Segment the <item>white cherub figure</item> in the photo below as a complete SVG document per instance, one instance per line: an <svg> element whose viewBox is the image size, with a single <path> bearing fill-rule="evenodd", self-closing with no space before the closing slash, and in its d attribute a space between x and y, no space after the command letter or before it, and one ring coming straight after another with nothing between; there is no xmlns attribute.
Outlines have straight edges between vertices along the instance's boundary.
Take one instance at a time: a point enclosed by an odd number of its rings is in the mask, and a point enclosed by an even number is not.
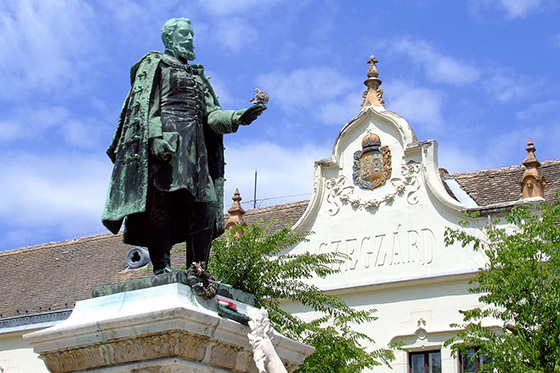
<svg viewBox="0 0 560 373"><path fill-rule="evenodd" d="M249 326L251 331L248 335L250 344L253 348L253 359L257 368L260 373L288 373L275 350L271 340L273 336L273 331L268 318L268 313L266 309L248 308L247 310L247 314L249 318Z"/></svg>

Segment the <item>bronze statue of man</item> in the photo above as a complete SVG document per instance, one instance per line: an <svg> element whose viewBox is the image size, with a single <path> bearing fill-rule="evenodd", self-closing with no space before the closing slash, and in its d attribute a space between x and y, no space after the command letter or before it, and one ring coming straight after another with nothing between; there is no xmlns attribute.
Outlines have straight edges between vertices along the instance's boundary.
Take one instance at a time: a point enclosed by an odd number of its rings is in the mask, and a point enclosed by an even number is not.
<svg viewBox="0 0 560 373"><path fill-rule="evenodd" d="M223 214L224 158L223 134L236 132L240 125L248 125L267 108L261 103L242 110L222 110L201 65L188 63L196 58L193 45L193 29L188 18L174 18L164 24L161 35L166 53L150 52L131 68L131 87L124 104L113 140L107 152L114 165L105 208L102 219L105 226L116 235L125 220L124 243L148 247L155 274L171 272L170 249L174 243L187 242L187 266L192 264L199 270L207 262L212 239L222 234L224 229Z"/></svg>

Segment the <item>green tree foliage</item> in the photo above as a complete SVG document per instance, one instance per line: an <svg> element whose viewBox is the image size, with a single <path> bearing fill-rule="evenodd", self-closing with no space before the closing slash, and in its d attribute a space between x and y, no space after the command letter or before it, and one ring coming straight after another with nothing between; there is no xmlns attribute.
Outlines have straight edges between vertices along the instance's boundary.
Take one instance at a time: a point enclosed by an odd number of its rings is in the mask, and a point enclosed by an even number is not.
<svg viewBox="0 0 560 373"><path fill-rule="evenodd" d="M454 326L462 328L457 337L446 342L455 350L465 350L470 347L478 346L477 355L484 354L492 359L492 363L484 368L495 369L501 372L553 372L560 363L560 199L551 204L542 203L536 207L536 211L528 208L515 208L504 218L511 224L511 228L498 228L494 222L483 228L482 238L471 235L462 230L446 230L446 245L460 241L464 246L472 244L475 250L482 250L488 258L488 263L478 274L470 291L480 295L479 300L485 305L471 310L461 311L464 317L464 324ZM503 326L497 330L483 327L481 321L486 318L498 319Z"/></svg>
<svg viewBox="0 0 560 373"><path fill-rule="evenodd" d="M315 286L304 281L315 276L322 277L338 272L334 267L346 260L344 255L333 253L312 254L308 253L295 255L282 252L302 241L306 241L309 233L296 233L289 226L269 233L274 222L264 225L260 222L245 228L242 236L236 235L240 228L231 232L226 232L224 238L213 242L212 255L209 261L209 270L214 276L238 289L254 294L256 298L256 306L266 308L274 328L289 337L314 346L316 350L300 368L299 372L359 372L366 368L388 363L395 358L391 349L379 349L372 352L366 351L362 345L363 341L374 342L370 337L353 329L357 326L377 319L373 314L375 310L357 311L347 306L343 300L323 293ZM304 305L310 309L319 312L322 316L311 322L307 322L283 310L280 305L282 300L293 301Z"/></svg>

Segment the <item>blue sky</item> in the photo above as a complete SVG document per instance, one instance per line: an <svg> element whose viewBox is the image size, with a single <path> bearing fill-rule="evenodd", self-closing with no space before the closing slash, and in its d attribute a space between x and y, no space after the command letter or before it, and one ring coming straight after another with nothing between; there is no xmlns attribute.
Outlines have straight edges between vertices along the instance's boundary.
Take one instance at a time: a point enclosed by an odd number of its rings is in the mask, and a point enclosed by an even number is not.
<svg viewBox="0 0 560 373"><path fill-rule="evenodd" d="M420 140L435 139L439 144L439 164L452 172L504 167L520 163L525 158L525 144L531 135L540 161L559 158L558 143L560 135L560 2L539 0L395 1L244 0L136 1L128 0L3 0L0 6L0 161L2 173L0 187L0 251L106 232L99 222L112 166L104 152L111 139L122 103L129 87L129 68L149 50L162 50L160 28L171 17L190 17L195 31L196 62L204 65L225 110L247 107L256 87L270 92L269 109L254 124L226 137L227 178L226 205L237 186L246 201L252 199L254 170L259 169L258 196L263 206L311 197L314 160L329 157L338 131L359 112L369 56L376 55L387 108L407 118Z"/></svg>

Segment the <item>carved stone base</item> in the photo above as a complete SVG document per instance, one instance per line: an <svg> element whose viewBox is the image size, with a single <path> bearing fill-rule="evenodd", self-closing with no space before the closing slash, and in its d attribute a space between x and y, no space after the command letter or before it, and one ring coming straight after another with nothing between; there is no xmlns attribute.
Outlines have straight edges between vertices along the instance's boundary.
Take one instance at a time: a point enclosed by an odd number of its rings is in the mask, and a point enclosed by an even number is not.
<svg viewBox="0 0 560 373"><path fill-rule="evenodd" d="M164 285L103 296L78 302L71 316L65 321L53 327L23 336L46 363L47 368L53 372L92 371L126 372L140 370L144 372L256 372L247 335L250 331L249 327L221 317L216 313L217 299L207 300L194 296L189 287L181 283L172 283ZM314 349L275 333L273 343L287 370L293 372ZM245 313L248 305L232 300L237 304L239 311Z"/></svg>

